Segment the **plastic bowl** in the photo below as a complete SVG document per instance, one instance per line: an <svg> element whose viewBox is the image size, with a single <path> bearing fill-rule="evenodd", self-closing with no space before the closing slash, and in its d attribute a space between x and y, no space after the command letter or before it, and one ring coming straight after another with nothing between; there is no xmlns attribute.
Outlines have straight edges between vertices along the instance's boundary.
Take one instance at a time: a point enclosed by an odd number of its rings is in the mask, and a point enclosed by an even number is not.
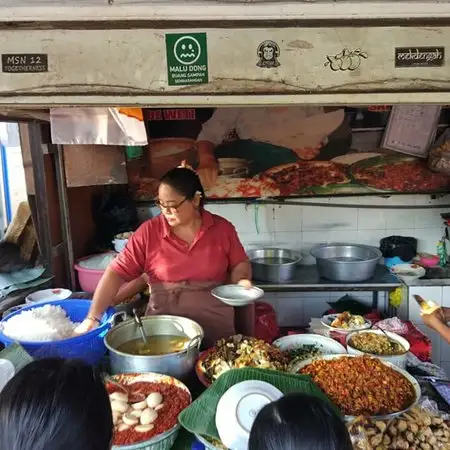
<svg viewBox="0 0 450 450"><path fill-rule="evenodd" d="M383 334L383 331L374 329L358 331L349 334L346 339L346 342L348 354L355 355L368 355L372 357L380 359L384 362L388 362L397 366L402 369L406 369L407 359L407 355L410 349L410 345L408 341L399 335L391 332L385 331ZM377 355L361 351L357 349L350 344L352 337L361 333L373 333L379 335L385 334L391 339L399 343L405 348L405 352L401 354L397 355Z"/></svg>
<svg viewBox="0 0 450 450"><path fill-rule="evenodd" d="M90 269L82 266L78 263L98 255L90 255L86 257L79 260L74 266L74 267L78 274L78 279L81 289L86 292L90 293L94 293L98 284L106 269ZM116 252L102 253L105 254L112 254L116 255Z"/></svg>
<svg viewBox="0 0 450 450"><path fill-rule="evenodd" d="M9 337L3 334L1 326L0 329L0 340L6 347L17 342L35 359L39 359L51 357L58 357L68 359L80 359L90 364L98 364L107 351L103 341L105 335L111 327L112 317L115 312L113 308L108 308L101 320L101 324L96 328L83 335L57 341L45 341L41 342L23 341L16 341ZM91 300L68 299L64 300L49 301L26 306L4 318L0 323L5 322L14 316L24 311L29 310L47 305L59 306L65 310L70 319L74 322L81 322L87 315L91 304Z"/></svg>

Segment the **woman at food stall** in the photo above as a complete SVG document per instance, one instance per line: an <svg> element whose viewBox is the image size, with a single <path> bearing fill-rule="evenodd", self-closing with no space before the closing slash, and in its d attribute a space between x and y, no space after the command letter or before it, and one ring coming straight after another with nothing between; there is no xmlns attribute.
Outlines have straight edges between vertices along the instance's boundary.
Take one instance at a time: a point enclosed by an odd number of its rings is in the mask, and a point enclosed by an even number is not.
<svg viewBox="0 0 450 450"><path fill-rule="evenodd" d="M244 249L232 224L221 217L210 213L203 208L204 192L199 178L193 170L185 167L180 167L171 170L162 178L159 186L157 204L163 213L143 223L130 239L124 251L119 255L105 272L95 292L89 314L76 331L80 333L86 332L96 326L103 313L116 297L123 282L134 282L144 274L148 279L150 290L150 297L146 315L167 314L187 317L199 323L205 331L205 345L213 345L217 339L235 334L234 309L214 298L210 292L213 287L225 283L239 284L245 287L251 287L251 269Z"/></svg>

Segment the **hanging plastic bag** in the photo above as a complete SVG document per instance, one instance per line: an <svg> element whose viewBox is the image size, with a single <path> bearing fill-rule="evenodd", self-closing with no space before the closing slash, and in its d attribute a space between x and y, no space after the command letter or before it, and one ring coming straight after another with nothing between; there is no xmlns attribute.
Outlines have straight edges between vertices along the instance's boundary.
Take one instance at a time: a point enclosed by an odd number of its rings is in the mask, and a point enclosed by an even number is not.
<svg viewBox="0 0 450 450"><path fill-rule="evenodd" d="M66 145L74 144L83 145L112 145L135 146L147 145L147 135L143 116L142 109L138 108L103 108L94 107L90 108L54 108L50 110L50 118L52 143Z"/></svg>
<svg viewBox="0 0 450 450"><path fill-rule="evenodd" d="M444 130L444 132L436 142L434 146L430 149L428 157L428 165L431 170L437 172L445 174L450 176L450 129Z"/></svg>

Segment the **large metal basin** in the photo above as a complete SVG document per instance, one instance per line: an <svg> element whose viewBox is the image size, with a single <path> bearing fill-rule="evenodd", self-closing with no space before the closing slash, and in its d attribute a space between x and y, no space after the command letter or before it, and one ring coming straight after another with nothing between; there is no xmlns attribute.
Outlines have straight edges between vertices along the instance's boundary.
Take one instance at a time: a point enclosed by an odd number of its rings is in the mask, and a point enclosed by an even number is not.
<svg viewBox="0 0 450 450"><path fill-rule="evenodd" d="M316 263L320 276L334 281L349 282L361 282L371 278L374 274L379 260L382 256L380 250L373 246L354 244L339 244L333 243L331 244L322 244L315 247L311 250L311 255L316 258Z"/></svg>
<svg viewBox="0 0 450 450"><path fill-rule="evenodd" d="M252 269L252 277L254 280L277 283L281 283L289 281L294 278L297 265L301 260L301 257L290 250L275 248L268 248L250 251L248 254Z"/></svg>
<svg viewBox="0 0 450 450"><path fill-rule="evenodd" d="M197 323L187 318L167 315L141 317L141 320L147 336L156 335L165 335L186 336L192 339L187 348L179 352L162 355L148 356L126 354L117 350L123 344L141 336L138 328L134 319L127 320L113 327L104 338L104 342L110 353L111 374L153 372L172 376L178 379L183 379L193 370L198 356L199 350L204 334L202 327Z"/></svg>

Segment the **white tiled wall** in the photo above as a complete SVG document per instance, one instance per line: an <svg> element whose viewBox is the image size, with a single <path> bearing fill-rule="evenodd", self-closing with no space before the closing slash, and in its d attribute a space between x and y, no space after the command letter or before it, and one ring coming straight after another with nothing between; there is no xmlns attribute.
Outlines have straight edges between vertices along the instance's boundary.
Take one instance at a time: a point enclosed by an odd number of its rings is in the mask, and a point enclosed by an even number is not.
<svg viewBox="0 0 450 450"><path fill-rule="evenodd" d="M301 201L308 203L323 203L324 206L298 205L208 204L207 209L228 219L234 224L245 247L261 246L261 244L278 245L289 244L289 248L295 248L307 255L311 247L320 242L332 241L365 243L378 246L381 238L392 234L417 237L419 241L419 251L435 253L437 241L442 237L443 229L440 213L450 211L443 206L450 203L450 196L433 200L426 196L393 196L388 198L374 197L360 197L312 199ZM432 206L437 206L432 209L421 208L417 209L395 209L399 206ZM393 209L380 209L381 206L393 207ZM345 207L333 207L337 204L345 205Z"/></svg>
<svg viewBox="0 0 450 450"><path fill-rule="evenodd" d="M230 220L234 225L246 249L264 246L278 246L298 250L302 253L306 264L314 263L308 252L315 244L330 241L363 243L378 246L381 238L391 235L413 236L419 239L419 251L435 253L437 241L442 237L443 229L440 213L450 211L445 205L450 204L450 196L433 200L428 196L393 196L389 198L376 197L320 198L301 200L307 205L253 205L218 203L207 204L207 209ZM267 295L267 299L276 309L280 325L285 326L306 325L311 317L317 317L329 308L327 301L335 301L346 293L313 292L315 293L278 293ZM372 303L372 293L353 293L352 295L368 304ZM400 209L395 207L406 205L413 206L436 206L436 208ZM149 210L140 210L141 219L149 217ZM381 292L379 304L383 305L384 296ZM309 203L323 203L325 206L313 206ZM390 206L394 209L381 209L380 206ZM334 207L337 203L346 207ZM362 206L372 206L367 209Z"/></svg>

